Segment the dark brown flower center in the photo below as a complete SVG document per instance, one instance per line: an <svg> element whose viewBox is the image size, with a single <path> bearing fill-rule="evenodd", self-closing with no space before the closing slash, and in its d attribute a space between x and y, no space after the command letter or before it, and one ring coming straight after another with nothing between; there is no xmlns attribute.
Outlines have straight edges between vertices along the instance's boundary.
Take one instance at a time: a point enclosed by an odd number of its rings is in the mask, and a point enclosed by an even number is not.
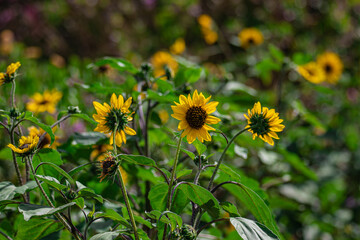
<svg viewBox="0 0 360 240"><path fill-rule="evenodd" d="M102 163L103 174L107 174L113 170L112 167L114 166L115 162L116 161L111 160L107 160L103 162Z"/></svg>
<svg viewBox="0 0 360 240"><path fill-rule="evenodd" d="M39 101L39 105L44 105L49 103L49 101L48 100L44 100L40 102Z"/></svg>
<svg viewBox="0 0 360 240"><path fill-rule="evenodd" d="M196 129L200 129L205 123L205 122L207 115L206 111L203 108L196 106L189 108L187 112L186 113L186 120L190 127Z"/></svg>
<svg viewBox="0 0 360 240"><path fill-rule="evenodd" d="M325 67L325 72L327 73L331 73L333 71L333 67L329 64L326 64Z"/></svg>
<svg viewBox="0 0 360 240"><path fill-rule="evenodd" d="M256 41L252 38L249 38L248 41L249 44L254 44L255 42Z"/></svg>

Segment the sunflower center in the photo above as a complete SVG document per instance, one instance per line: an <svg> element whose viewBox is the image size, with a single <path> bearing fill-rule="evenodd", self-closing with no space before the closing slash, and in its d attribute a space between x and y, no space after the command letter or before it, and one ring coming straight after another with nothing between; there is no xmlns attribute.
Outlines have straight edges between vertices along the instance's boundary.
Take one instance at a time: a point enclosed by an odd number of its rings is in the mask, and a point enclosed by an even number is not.
<svg viewBox="0 0 360 240"><path fill-rule="evenodd" d="M253 38L249 38L248 41L249 44L254 44L255 42Z"/></svg>
<svg viewBox="0 0 360 240"><path fill-rule="evenodd" d="M22 145L18 148L22 150L27 148L31 145L27 143L26 143Z"/></svg>
<svg viewBox="0 0 360 240"><path fill-rule="evenodd" d="M205 122L207 115L206 111L203 108L196 106L189 108L187 112L186 113L186 120L190 127L196 129L200 129L205 123Z"/></svg>
<svg viewBox="0 0 360 240"><path fill-rule="evenodd" d="M106 120L106 124L105 125L110 129L114 131L118 131L123 130L126 124L128 123L127 114L122 112L118 109L111 109L110 114L109 112L105 119ZM117 124L117 129L116 127Z"/></svg>
<svg viewBox="0 0 360 240"><path fill-rule="evenodd" d="M325 66L325 72L327 73L331 73L333 71L333 67L331 65L327 64Z"/></svg>
<svg viewBox="0 0 360 240"><path fill-rule="evenodd" d="M111 168L115 165L115 161L111 160L107 160L103 162L102 161L102 165L103 173L106 174L112 171L113 169Z"/></svg>
<svg viewBox="0 0 360 240"><path fill-rule="evenodd" d="M41 100L43 101L39 102L39 105L45 105L49 103L49 101L47 100Z"/></svg>
<svg viewBox="0 0 360 240"><path fill-rule="evenodd" d="M270 130L269 119L265 118L264 118L263 114L254 114L250 119L250 128L253 132L259 134L257 135L262 135L267 134Z"/></svg>

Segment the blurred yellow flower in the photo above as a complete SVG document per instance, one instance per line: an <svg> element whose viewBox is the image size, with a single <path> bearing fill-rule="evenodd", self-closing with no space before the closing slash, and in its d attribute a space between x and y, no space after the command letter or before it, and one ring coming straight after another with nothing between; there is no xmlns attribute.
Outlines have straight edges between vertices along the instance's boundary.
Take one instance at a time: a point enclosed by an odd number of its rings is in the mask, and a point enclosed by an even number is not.
<svg viewBox="0 0 360 240"><path fill-rule="evenodd" d="M51 139L51 138L49 134L46 134L44 138L41 142L38 148L50 148L55 149L61 144L56 140L58 140L58 136L55 136L55 140L51 146L50 147ZM40 138L41 135L45 133L46 132L42 129L41 128L39 129L33 126L32 126L28 128L29 134L31 136L37 136ZM55 132L57 127L53 127L55 128L52 128L53 132Z"/></svg>
<svg viewBox="0 0 360 240"><path fill-rule="evenodd" d="M248 122L248 126L244 127L249 129L247 130L253 134L253 139L260 137L264 141L270 144L270 145L274 145L274 142L272 138L279 139L279 138L276 132L281 132L286 127L280 123L284 121L278 117L279 113L276 113L274 109L270 109L270 110L266 107L261 108L261 102L255 103L253 108L248 110L248 115L244 114L244 115Z"/></svg>
<svg viewBox="0 0 360 240"><path fill-rule="evenodd" d="M217 42L218 38L218 36L217 32L214 31L210 29L204 28L202 28L202 32L206 43L209 45L211 45Z"/></svg>
<svg viewBox="0 0 360 240"><path fill-rule="evenodd" d="M56 89L50 90L52 91L46 90L43 94L39 93L36 93L31 97L29 102L26 105L26 109L35 113L39 113L47 111L48 112L52 114L56 112L56 106L62 97L62 93L56 90Z"/></svg>
<svg viewBox="0 0 360 240"><path fill-rule="evenodd" d="M165 75L165 71L164 67L167 66L170 70L173 77L177 71L178 67L178 64L174 58L168 52L162 51L157 51L152 57L150 61L154 68L154 76L156 77L160 77Z"/></svg>
<svg viewBox="0 0 360 240"><path fill-rule="evenodd" d="M7 146L13 150L11 151L13 151L21 155L26 155L32 153L32 150L37 146L39 139L39 137L37 136L31 135L27 136L28 137L22 136L19 140L19 147L17 147L12 144L8 144Z"/></svg>
<svg viewBox="0 0 360 240"><path fill-rule="evenodd" d="M115 135L115 141L116 145L120 147L124 142L126 145L126 137L125 133L129 135L136 135L136 131L126 125L133 120L129 108L132 102L132 97L128 98L125 103L122 94L117 98L113 92L110 102L111 105L104 103L103 105L98 102L94 101L93 104L98 114L93 114L93 117L98 124L94 131L105 133L111 133L110 140L110 144L113 145L114 133Z"/></svg>
<svg viewBox="0 0 360 240"><path fill-rule="evenodd" d="M198 90L195 90L191 99L190 93L187 98L183 95L180 95L179 100L180 103L175 102L176 106L171 106L174 113L170 116L180 121L178 128L179 131L183 130L181 137L187 137L188 144L191 144L197 137L201 142L206 141L211 141L211 137L208 131L213 131L215 129L206 124L216 124L221 121L218 117L210 116L210 114L216 111L216 107L218 104L218 102L209 102L211 96L206 99L202 93L198 94Z"/></svg>
<svg viewBox="0 0 360 240"><path fill-rule="evenodd" d="M14 77L16 70L21 66L20 62L15 62L17 63L11 63L7 68L6 73L1 72L0 75L0 86L4 84L12 81Z"/></svg>
<svg viewBox="0 0 360 240"><path fill-rule="evenodd" d="M201 31L204 37L206 43L210 45L214 44L218 39L218 35L216 31L213 29L215 28L214 23L212 19L209 15L203 14L198 17L198 23L199 23L201 27Z"/></svg>
<svg viewBox="0 0 360 240"><path fill-rule="evenodd" d="M164 109L161 109L158 113L159 117L161 120L162 124L164 124L168 121L169 117L168 111Z"/></svg>
<svg viewBox="0 0 360 240"><path fill-rule="evenodd" d="M96 158L100 159L103 154L109 151L113 150L113 146L112 146L108 144L102 144L98 145L93 145L92 148L95 149L91 152L90 156L90 160L95 160Z"/></svg>
<svg viewBox="0 0 360 240"><path fill-rule="evenodd" d="M253 45L258 45L262 44L264 40L263 37L262 33L256 28L244 28L238 35L238 36L240 43L243 48L247 48Z"/></svg>
<svg viewBox="0 0 360 240"><path fill-rule="evenodd" d="M325 80L330 83L333 84L337 83L341 76L343 69L343 64L339 56L336 54L332 52L325 52L317 57L317 64L324 70L326 79Z"/></svg>
<svg viewBox="0 0 360 240"><path fill-rule="evenodd" d="M307 80L313 83L318 84L324 81L325 79L325 73L321 67L315 62L310 62L304 65L298 66L297 65L297 70L301 76L302 76Z"/></svg>
<svg viewBox="0 0 360 240"><path fill-rule="evenodd" d="M178 38L174 43L171 47L170 45L170 52L175 55L179 55L183 53L185 51L186 47L185 42L183 38Z"/></svg>
<svg viewBox="0 0 360 240"><path fill-rule="evenodd" d="M5 55L9 55L12 51L14 46L14 38L15 40L14 34L11 30L5 29L7 30L3 30L0 34L0 53Z"/></svg>
<svg viewBox="0 0 360 240"><path fill-rule="evenodd" d="M208 15L207 14L203 14L199 16L197 20L201 27L206 28L211 28L213 23L213 22L212 18Z"/></svg>

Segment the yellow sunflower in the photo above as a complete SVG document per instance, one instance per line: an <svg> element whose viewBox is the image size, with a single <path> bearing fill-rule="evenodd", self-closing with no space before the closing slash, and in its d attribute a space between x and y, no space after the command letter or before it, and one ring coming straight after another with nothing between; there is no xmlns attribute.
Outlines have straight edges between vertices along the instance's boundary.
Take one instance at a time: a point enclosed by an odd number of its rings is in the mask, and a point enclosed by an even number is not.
<svg viewBox="0 0 360 240"><path fill-rule="evenodd" d="M28 136L22 136L19 140L19 147L17 147L12 144L8 144L7 147L11 148L12 150L13 151L21 155L26 155L32 153L33 151L36 147L39 141L39 137L38 136L30 135Z"/></svg>
<svg viewBox="0 0 360 240"><path fill-rule="evenodd" d="M6 73L1 72L0 75L0 86L6 83L10 82L14 79L16 70L21 66L20 62L15 62L17 63L11 63L7 68Z"/></svg>
<svg viewBox="0 0 360 240"><path fill-rule="evenodd" d="M325 73L321 67L315 62L309 62L309 63L297 67L297 70L299 73L301 75L307 80L313 83L318 84L324 81L325 79Z"/></svg>
<svg viewBox="0 0 360 240"><path fill-rule="evenodd" d="M105 133L111 133L110 140L110 145L114 144L113 143L113 134L115 134L115 139L116 145L120 147L122 143L126 143L126 138L125 133L129 135L136 135L135 131L127 125L133 118L131 117L132 113L130 113L129 108L132 102L131 96L125 103L122 94L117 98L113 92L110 102L111 105L104 103L103 105L98 102L94 101L93 104L98 114L93 114L93 118L98 122L98 124L94 131Z"/></svg>
<svg viewBox="0 0 360 240"><path fill-rule="evenodd" d="M46 90L43 94L39 93L35 93L30 99L30 100L26 105L26 109L35 113L39 113L47 111L48 112L52 114L54 114L56 110L56 106L59 101L62 97L62 93L54 89L51 91Z"/></svg>
<svg viewBox="0 0 360 240"><path fill-rule="evenodd" d="M198 17L198 23L199 23L201 27L201 31L204 37L205 41L208 45L211 45L215 43L218 39L218 35L216 31L215 30L215 25L213 20L210 16L206 14L203 14Z"/></svg>
<svg viewBox="0 0 360 240"><path fill-rule="evenodd" d="M247 48L253 45L258 45L262 44L264 40L263 37L262 33L256 28L244 28L238 35L238 36L240 43L243 48Z"/></svg>
<svg viewBox="0 0 360 240"><path fill-rule="evenodd" d="M97 158L100 159L101 156L108 151L113 150L113 146L112 146L108 144L101 144L99 145L93 145L93 147L91 148L95 149L91 152L90 156L90 160L93 160Z"/></svg>
<svg viewBox="0 0 360 240"><path fill-rule="evenodd" d="M185 51L186 47L185 42L183 38L180 38L176 39L176 40L172 46L170 46L170 52L175 55L179 55L181 54Z"/></svg>
<svg viewBox="0 0 360 240"><path fill-rule="evenodd" d="M207 14L203 14L199 16L197 20L201 27L206 28L211 28L213 23L213 22L212 18L208 15Z"/></svg>
<svg viewBox="0 0 360 240"><path fill-rule="evenodd" d="M326 79L325 80L330 83L333 84L338 83L336 82L340 79L343 69L343 64L341 60L338 55L332 52L325 52L317 57L317 64L324 70Z"/></svg>
<svg viewBox="0 0 360 240"><path fill-rule="evenodd" d="M244 127L249 129L247 130L253 134L253 139L260 137L264 141L270 144L270 145L274 145L274 142L272 138L279 139L279 138L276 132L281 132L286 127L280 123L284 121L278 117L279 113L276 113L274 109L270 109L270 110L266 107L261 108L261 102L255 103L253 108L248 110L248 115L244 114L244 115L248 122L248 126Z"/></svg>
<svg viewBox="0 0 360 240"><path fill-rule="evenodd" d="M211 96L206 99L202 93L198 94L196 89L191 99L190 93L187 98L183 95L180 95L179 100L180 103L175 102L176 106L171 106L174 113L171 116L180 121L178 128L179 131L184 130L181 137L187 137L188 144L191 144L197 137L201 142L206 141L211 141L211 137L208 131L216 130L215 129L206 124L216 124L221 121L218 117L210 116L210 114L216 111L216 107L218 104L218 102L209 102Z"/></svg>
<svg viewBox="0 0 360 240"><path fill-rule="evenodd" d="M177 71L178 67L178 64L174 58L168 52L162 51L157 51L152 57L150 61L154 68L154 76L156 77L160 77L165 75L165 68L163 67L167 66L171 72L171 75L174 76Z"/></svg>
<svg viewBox="0 0 360 240"><path fill-rule="evenodd" d="M58 145L59 147L60 145L60 143L56 140L58 140L58 136L55 136L55 140L51 146L50 147L51 139L51 138L49 134L46 134L44 138L41 143L40 142L39 148L49 148L56 149ZM42 129L41 128L39 129L33 126L32 126L28 128L29 134L31 136L38 136L40 139L40 136L46 132ZM57 127L53 127L55 128L52 128L53 132L55 132Z"/></svg>

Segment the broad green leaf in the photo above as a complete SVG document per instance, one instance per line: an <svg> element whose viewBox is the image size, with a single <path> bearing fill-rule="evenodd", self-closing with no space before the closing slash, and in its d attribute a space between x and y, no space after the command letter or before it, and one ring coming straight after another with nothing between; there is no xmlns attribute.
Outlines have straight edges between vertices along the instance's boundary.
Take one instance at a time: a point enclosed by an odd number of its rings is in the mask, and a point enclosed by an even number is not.
<svg viewBox="0 0 360 240"><path fill-rule="evenodd" d="M199 67L195 66L190 66L184 67L186 66L180 66L180 67L176 74L174 79L175 87L178 87L186 83L192 83L197 82L200 78L203 71L203 69Z"/></svg>
<svg viewBox="0 0 360 240"><path fill-rule="evenodd" d="M281 50L274 45L272 44L270 44L269 47L269 51L272 57L276 59L278 62L282 63L284 58L284 55Z"/></svg>
<svg viewBox="0 0 360 240"><path fill-rule="evenodd" d="M174 101L178 101L178 97L171 93L164 94L154 91L150 89L147 90L148 95L148 99L149 99L157 101L161 103L173 103Z"/></svg>
<svg viewBox="0 0 360 240"><path fill-rule="evenodd" d="M220 207L218 202L216 198L206 189L200 186L190 183L184 183L186 184L181 184L179 187L191 201L197 204L202 208L206 210L211 216L215 218L219 217L220 213Z"/></svg>
<svg viewBox="0 0 360 240"><path fill-rule="evenodd" d="M154 210L164 211L166 207L167 198L168 186L166 183L160 183L160 184L153 186L150 191L148 196L151 205Z"/></svg>
<svg viewBox="0 0 360 240"><path fill-rule="evenodd" d="M196 149L198 153L198 155L199 155L203 154L206 150L207 149L205 145L201 143L197 138L192 144L193 144L193 145Z"/></svg>
<svg viewBox="0 0 360 240"><path fill-rule="evenodd" d="M23 214L25 221L28 221L31 217L38 216L48 216L54 214L63 210L71 206L76 204L75 202L71 202L56 208L45 206L30 204L20 204L18 207L19 212Z"/></svg>
<svg viewBox="0 0 360 240"><path fill-rule="evenodd" d="M149 166L154 167L156 167L156 164L154 160L150 158L140 155L120 155L121 158L130 163L141 165Z"/></svg>
<svg viewBox="0 0 360 240"><path fill-rule="evenodd" d="M231 223L235 228L238 233L242 238L244 240L279 240L279 238L270 230L267 227L260 223L253 221L249 219L238 217L234 218L230 218Z"/></svg>
<svg viewBox="0 0 360 240"><path fill-rule="evenodd" d="M27 221L21 218L19 223L18 225L20 226L16 234L15 240L38 240L43 238L47 236L52 233L56 232L65 227L58 221L50 219L34 218Z"/></svg>
<svg viewBox="0 0 360 240"><path fill-rule="evenodd" d="M276 235L281 236L278 229L277 225L274 219L270 210L261 197L249 188L242 184L238 183L237 185L233 184L226 184L222 187L226 189L233 195L252 213L259 222L263 224L276 234Z"/></svg>
<svg viewBox="0 0 360 240"><path fill-rule="evenodd" d="M176 175L177 179L182 178L180 177L186 176L192 173L193 170L189 169L184 169L177 171Z"/></svg>
<svg viewBox="0 0 360 240"><path fill-rule="evenodd" d="M112 240L116 239L119 235L119 232L115 231L116 232L106 232L97 234L91 237L90 240Z"/></svg>
<svg viewBox="0 0 360 240"><path fill-rule="evenodd" d="M41 128L46 132L48 133L51 139L51 145L54 142L55 138L55 136L50 126L47 125L40 122L40 120L35 117L34 117L32 112L25 112L24 116L24 120L26 120L30 121Z"/></svg>
<svg viewBox="0 0 360 240"><path fill-rule="evenodd" d="M36 169L40 163L48 162L56 165L59 166L63 164L60 153L57 151L53 149L47 148L43 148L45 149L41 149L34 155L33 160L33 164ZM48 166L40 166L36 172L36 174L37 174L45 176L57 177L59 176L59 172L52 167Z"/></svg>
<svg viewBox="0 0 360 240"><path fill-rule="evenodd" d="M77 198L73 200L72 201L76 203L76 204L79 208L83 209L85 204L84 198L80 197L78 198Z"/></svg>
<svg viewBox="0 0 360 240"><path fill-rule="evenodd" d="M51 167L55 170L60 174L66 178L72 186L75 186L76 184L74 179L66 172L61 168L55 164L50 162L43 162L40 167L45 167L47 165Z"/></svg>
<svg viewBox="0 0 360 240"><path fill-rule="evenodd" d="M177 214L170 211L166 211L162 213L163 215L167 216L170 221L171 227L171 231L174 231L177 227L177 225L180 229L183 223L182 218L178 215Z"/></svg>
<svg viewBox="0 0 360 240"><path fill-rule="evenodd" d="M64 189L67 189L68 187L64 185L60 184L60 182L55 178L48 176L36 175L38 179L39 179L44 182L58 190L60 190L60 191Z"/></svg>
<svg viewBox="0 0 360 240"><path fill-rule="evenodd" d="M86 114L82 113L77 113L75 114L71 114L71 117L75 117L80 118L92 124L92 125L96 125L98 124L94 119L90 117Z"/></svg>
<svg viewBox="0 0 360 240"><path fill-rule="evenodd" d="M118 222L127 227L131 227L131 226L126 219L114 210L112 209L106 209L106 211L107 212L103 213L96 214L97 219L99 217L101 217L108 218L113 220L114 221Z"/></svg>
<svg viewBox="0 0 360 240"><path fill-rule="evenodd" d="M81 197L94 199L101 203L103 203L103 197L100 195L96 194L94 190L89 188L82 188L82 189L78 191L78 197Z"/></svg>
<svg viewBox="0 0 360 240"><path fill-rule="evenodd" d="M93 64L96 66L101 67L99 66L109 65L113 68L122 72L125 71L129 72L133 74L137 73L138 71L138 69L134 67L131 63L125 60L120 58L108 57L104 57L104 58L97 61ZM93 65L90 65L91 68Z"/></svg>
<svg viewBox="0 0 360 240"><path fill-rule="evenodd" d="M193 160L194 160L195 156L195 154L193 152L189 151L184 148L180 147L180 150L186 154ZM173 144L167 144L172 147L177 148L177 146Z"/></svg>
<svg viewBox="0 0 360 240"><path fill-rule="evenodd" d="M15 196L19 194L23 194L37 187L37 185L35 181L31 181L21 186L17 187L10 182L4 181L6 182L0 182L0 204L4 201L8 200L12 200Z"/></svg>
<svg viewBox="0 0 360 240"><path fill-rule="evenodd" d="M224 211L225 211L230 214L228 215L231 217L240 217L240 214L239 214L236 206L229 202L221 202L220 205Z"/></svg>
<svg viewBox="0 0 360 240"><path fill-rule="evenodd" d="M73 139L72 144L74 145L78 144L87 146L90 145L94 145L99 141L107 138L105 134L97 132L85 132L81 133L76 133L73 135Z"/></svg>
<svg viewBox="0 0 360 240"><path fill-rule="evenodd" d="M162 212L158 210L153 210L150 212L146 212L146 216L147 216L152 219L158 221L160 219L160 221L167 224L170 224L170 221L166 215L164 215L160 218L161 214L162 216Z"/></svg>
<svg viewBox="0 0 360 240"><path fill-rule="evenodd" d="M283 157L284 161L288 162L293 167L298 171L305 175L307 177L311 179L316 181L317 180L317 176L316 173L306 166L305 164L296 153L292 153L283 148L280 148L279 146L278 151Z"/></svg>

